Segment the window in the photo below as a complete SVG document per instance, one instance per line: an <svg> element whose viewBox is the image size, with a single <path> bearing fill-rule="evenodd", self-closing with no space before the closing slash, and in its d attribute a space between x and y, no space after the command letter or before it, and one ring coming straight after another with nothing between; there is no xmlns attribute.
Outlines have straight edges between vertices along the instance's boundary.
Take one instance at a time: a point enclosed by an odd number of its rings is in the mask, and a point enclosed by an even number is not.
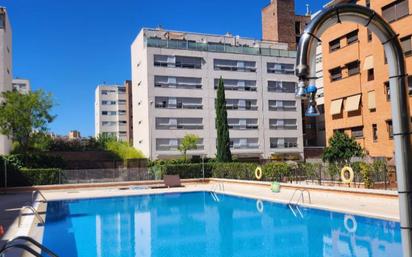
<svg viewBox="0 0 412 257"><path fill-rule="evenodd" d="M155 76L154 79L154 85L155 87L166 88L172 88L193 89L201 89L202 87L202 80L201 78L189 77L183 77L163 76Z"/></svg>
<svg viewBox="0 0 412 257"><path fill-rule="evenodd" d="M340 38L334 40L330 42L329 41L329 46L330 52L333 52L339 49L340 49Z"/></svg>
<svg viewBox="0 0 412 257"><path fill-rule="evenodd" d="M390 121L386 121L387 128L389 139L393 139L393 131L392 120L388 120Z"/></svg>
<svg viewBox="0 0 412 257"><path fill-rule="evenodd" d="M372 40L372 33L368 28L367 31L367 38L368 42L371 42Z"/></svg>
<svg viewBox="0 0 412 257"><path fill-rule="evenodd" d="M126 88L124 87L118 87L118 92L119 94L123 94L126 93Z"/></svg>
<svg viewBox="0 0 412 257"><path fill-rule="evenodd" d="M382 8L382 14L383 18L389 22L393 22L400 19L405 16L409 15L409 11L408 0L399 0L394 2L383 7Z"/></svg>
<svg viewBox="0 0 412 257"><path fill-rule="evenodd" d="M295 93L296 84L295 82L277 81L268 81L268 90L269 92L288 93Z"/></svg>
<svg viewBox="0 0 412 257"><path fill-rule="evenodd" d="M294 64L284 63L267 63L267 71L268 73L281 74L291 74L291 75L295 73L294 68Z"/></svg>
<svg viewBox="0 0 412 257"><path fill-rule="evenodd" d="M348 76L350 76L358 74L360 70L359 67L359 61L356 61L349 63L345 66L348 68Z"/></svg>
<svg viewBox="0 0 412 257"><path fill-rule="evenodd" d="M255 80L242 80L228 79L224 79L224 86L225 90L242 91L256 91L257 89ZM214 82L214 88L217 90L220 79L215 79Z"/></svg>
<svg viewBox="0 0 412 257"><path fill-rule="evenodd" d="M366 0L366 7L370 8L370 0Z"/></svg>
<svg viewBox="0 0 412 257"><path fill-rule="evenodd" d="M297 138L270 138L270 148L295 148L298 146L297 142Z"/></svg>
<svg viewBox="0 0 412 257"><path fill-rule="evenodd" d="M358 30L354 30L356 31L351 32L346 35L347 40L347 44L349 45L358 41Z"/></svg>
<svg viewBox="0 0 412 257"><path fill-rule="evenodd" d="M342 71L341 67L339 67L329 70L330 76L331 81L336 81L342 79Z"/></svg>
<svg viewBox="0 0 412 257"><path fill-rule="evenodd" d="M0 27L1 29L5 28L5 15L4 14L0 14Z"/></svg>
<svg viewBox="0 0 412 257"><path fill-rule="evenodd" d="M367 72L368 75L367 80L370 81L374 80L374 69L372 68L373 69L368 69L368 74Z"/></svg>
<svg viewBox="0 0 412 257"><path fill-rule="evenodd" d="M360 127L354 127L351 129L351 133L353 137L357 139L362 138L363 138L363 126L358 126Z"/></svg>
<svg viewBox="0 0 412 257"><path fill-rule="evenodd" d="M197 69L201 69L201 66L202 58L198 57L175 56L161 55L154 55L154 66L166 67L171 68L182 68Z"/></svg>
<svg viewBox="0 0 412 257"><path fill-rule="evenodd" d="M390 89L389 82L387 81L385 82L384 83L384 88L386 96L386 100L389 101L390 101Z"/></svg>
<svg viewBox="0 0 412 257"><path fill-rule="evenodd" d="M412 37L411 35L408 36L404 37L400 39L401 44L403 51L406 57L407 56L411 56L412 54L412 53L411 37Z"/></svg>
<svg viewBox="0 0 412 257"><path fill-rule="evenodd" d="M256 62L252 61L231 60L219 59L214 59L214 69L217 70L231 71L250 72L256 72Z"/></svg>
<svg viewBox="0 0 412 257"><path fill-rule="evenodd" d="M377 124L372 124L373 136L373 141L376 142L377 142L378 138L377 128Z"/></svg>
<svg viewBox="0 0 412 257"><path fill-rule="evenodd" d="M296 21L295 24L295 33L298 35L302 34L301 33L301 22L300 21Z"/></svg>

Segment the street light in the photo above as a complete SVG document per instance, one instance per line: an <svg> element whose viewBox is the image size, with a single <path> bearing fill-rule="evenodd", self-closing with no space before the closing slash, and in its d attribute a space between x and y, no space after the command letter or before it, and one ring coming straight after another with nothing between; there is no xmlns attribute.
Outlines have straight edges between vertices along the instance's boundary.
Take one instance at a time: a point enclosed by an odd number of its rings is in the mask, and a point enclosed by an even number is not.
<svg viewBox="0 0 412 257"><path fill-rule="evenodd" d="M307 85L316 85L313 83L316 76L316 72L315 68L316 60L316 46L321 42L320 38L325 30L336 24L344 22L350 22L365 26L378 37L384 47L388 62L389 70L389 82L390 88L393 126L395 149L395 157L398 188L400 207L400 224L404 257L412 257L412 152L410 115L408 98L407 83L407 77L403 52L397 35L386 21L379 15L372 10L366 7L353 4L340 4L324 10L313 19L307 26L300 40L297 51L296 74L299 79L297 97L301 98L309 95L309 105L306 115L313 116L317 114L316 104L314 91L312 87Z"/></svg>

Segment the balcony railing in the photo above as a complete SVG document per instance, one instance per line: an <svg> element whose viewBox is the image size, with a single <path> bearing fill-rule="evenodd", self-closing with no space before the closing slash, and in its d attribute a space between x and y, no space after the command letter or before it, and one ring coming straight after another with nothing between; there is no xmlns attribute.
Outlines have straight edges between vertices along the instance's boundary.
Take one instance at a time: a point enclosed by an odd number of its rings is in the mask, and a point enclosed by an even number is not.
<svg viewBox="0 0 412 257"><path fill-rule="evenodd" d="M242 106L230 104L227 104L226 106L227 110L252 110L254 111L258 109L258 107L256 106Z"/></svg>
<svg viewBox="0 0 412 257"><path fill-rule="evenodd" d="M284 125L270 124L270 129L279 130L297 130L297 126L296 124L292 125L293 124L289 125L286 124Z"/></svg>
<svg viewBox="0 0 412 257"><path fill-rule="evenodd" d="M297 110L296 106L278 106L270 105L269 107L269 111L295 111Z"/></svg>
<svg viewBox="0 0 412 257"><path fill-rule="evenodd" d="M200 103L179 103L175 105L171 105L166 103L155 103L155 108L166 109L203 109L203 105Z"/></svg>
<svg viewBox="0 0 412 257"><path fill-rule="evenodd" d="M297 148L297 143L293 142L286 142L282 144L275 143L271 143L270 145L270 148Z"/></svg>
<svg viewBox="0 0 412 257"><path fill-rule="evenodd" d="M278 57L283 57L296 58L296 51L292 51L276 49L255 47L241 46L223 45L219 47L215 45L206 43L195 42L191 42L184 40L169 40L154 38L146 38L146 46L151 47L163 48L178 49L188 50L203 51L214 52L231 53L235 53L253 55L258 55Z"/></svg>

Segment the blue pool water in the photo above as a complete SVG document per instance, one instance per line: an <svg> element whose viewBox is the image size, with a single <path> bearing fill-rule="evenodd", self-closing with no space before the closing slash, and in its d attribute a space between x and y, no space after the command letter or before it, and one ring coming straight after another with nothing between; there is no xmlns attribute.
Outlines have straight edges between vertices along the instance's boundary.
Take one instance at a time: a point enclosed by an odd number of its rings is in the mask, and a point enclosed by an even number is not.
<svg viewBox="0 0 412 257"><path fill-rule="evenodd" d="M47 212L43 243L63 257L184 257L219 256L223 257L236 256L240 257L267 256L297 257L310 256L316 257L323 256L389 256L393 257L402 256L399 223L308 208L291 211L287 205L219 194L219 201L215 201L209 192L169 194L48 202Z"/></svg>

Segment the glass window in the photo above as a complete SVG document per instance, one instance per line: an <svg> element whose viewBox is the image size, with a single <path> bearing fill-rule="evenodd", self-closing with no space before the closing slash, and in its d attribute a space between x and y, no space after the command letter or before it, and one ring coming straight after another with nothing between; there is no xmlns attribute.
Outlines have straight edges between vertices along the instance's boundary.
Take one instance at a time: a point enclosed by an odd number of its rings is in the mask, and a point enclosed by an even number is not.
<svg viewBox="0 0 412 257"><path fill-rule="evenodd" d="M383 18L387 20L388 22L392 22L400 19L406 16L410 13L409 12L408 0L399 0L383 7L382 8L382 14Z"/></svg>
<svg viewBox="0 0 412 257"><path fill-rule="evenodd" d="M0 27L1 29L5 28L5 15L4 14L0 14Z"/></svg>
<svg viewBox="0 0 412 257"><path fill-rule="evenodd" d="M368 42L371 42L372 40L372 33L368 28L367 31L367 38Z"/></svg>
<svg viewBox="0 0 412 257"><path fill-rule="evenodd" d="M360 127L354 127L351 129L351 133L354 138L363 138L363 126L358 126Z"/></svg>
<svg viewBox="0 0 412 257"><path fill-rule="evenodd" d="M348 69L348 75L351 76L359 73L360 69L359 71L359 61L356 61L349 63L346 65Z"/></svg>
<svg viewBox="0 0 412 257"><path fill-rule="evenodd" d="M336 50L340 49L340 38L339 38L337 39L336 39L330 42L329 43L330 52L336 51Z"/></svg>
<svg viewBox="0 0 412 257"><path fill-rule="evenodd" d="M358 41L358 30L356 30L346 35L347 41L347 43L348 45Z"/></svg>
<svg viewBox="0 0 412 257"><path fill-rule="evenodd" d="M385 82L384 83L384 88L386 96L386 100L389 101L390 101L390 89L389 82L387 81Z"/></svg>
<svg viewBox="0 0 412 257"><path fill-rule="evenodd" d="M405 55L405 56L409 56L412 55L412 51L411 38L412 37L410 34L409 36L401 38L400 40L403 51Z"/></svg>
<svg viewBox="0 0 412 257"><path fill-rule="evenodd" d="M372 124L373 134L373 139L375 143L378 139L377 126L377 124Z"/></svg>
<svg viewBox="0 0 412 257"><path fill-rule="evenodd" d="M374 80L374 69L373 68L368 70L368 75L367 80L370 81Z"/></svg>
<svg viewBox="0 0 412 257"><path fill-rule="evenodd" d="M390 121L386 121L387 128L389 139L393 139L393 131L392 120L388 120Z"/></svg>
<svg viewBox="0 0 412 257"><path fill-rule="evenodd" d="M341 67L339 67L329 70L330 76L331 81L336 81L342 79L342 71Z"/></svg>

